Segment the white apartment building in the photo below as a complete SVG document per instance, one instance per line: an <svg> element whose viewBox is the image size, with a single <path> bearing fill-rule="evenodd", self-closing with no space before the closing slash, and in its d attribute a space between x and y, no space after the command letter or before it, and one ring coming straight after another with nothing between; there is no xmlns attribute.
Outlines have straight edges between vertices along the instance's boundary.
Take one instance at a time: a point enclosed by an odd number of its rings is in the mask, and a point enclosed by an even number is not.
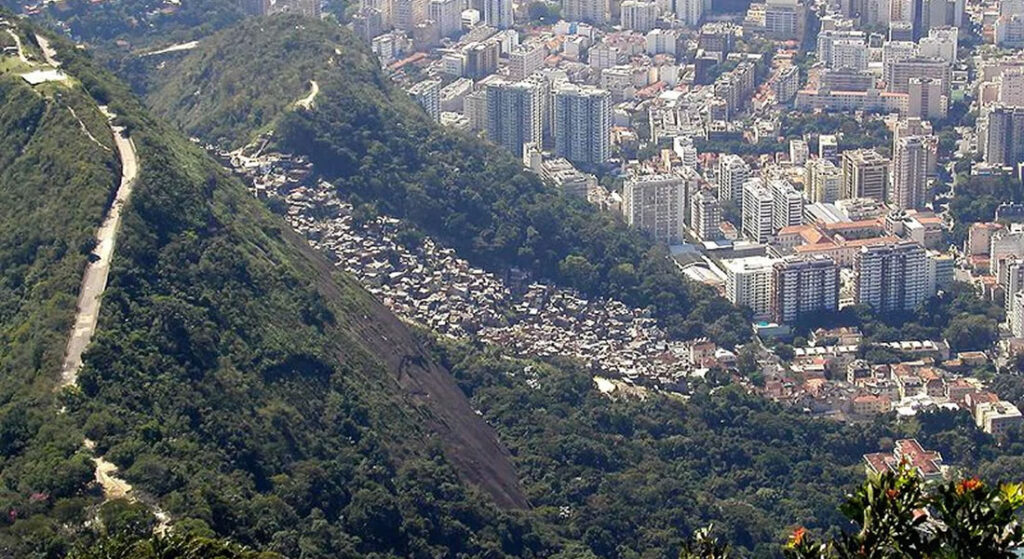
<svg viewBox="0 0 1024 559"><path fill-rule="evenodd" d="M720 237L721 207L719 202L711 192L704 190L700 190L691 199L690 217L692 229L701 240L706 241L716 240Z"/></svg>
<svg viewBox="0 0 1024 559"><path fill-rule="evenodd" d="M724 260L722 264L726 272L726 298L735 305L749 307L753 312L754 318L760 320L770 318L772 311L772 287L774 259L762 256Z"/></svg>
<svg viewBox="0 0 1024 559"><path fill-rule="evenodd" d="M608 91L589 86L583 86L564 84L555 91L553 113L553 127L556 154L576 163L603 164L611 157L611 140L612 108L611 95Z"/></svg>
<svg viewBox="0 0 1024 559"><path fill-rule="evenodd" d="M629 225L646 231L657 241L667 243L680 242L684 237L684 211L685 191L684 180L680 177L672 175L645 175L626 179L623 189L622 210L626 221Z"/></svg>
<svg viewBox="0 0 1024 559"><path fill-rule="evenodd" d="M753 178L746 180L743 186L741 229L743 235L754 242L761 243L768 243L773 235L773 199L771 193L764 187L761 178Z"/></svg>
<svg viewBox="0 0 1024 559"><path fill-rule="evenodd" d="M839 268L834 260L824 255L806 256L791 256L774 263L772 287L772 301L773 319L780 323L794 323L801 315L824 312L834 312L838 310L840 281Z"/></svg>
<svg viewBox="0 0 1024 559"><path fill-rule="evenodd" d="M717 175L718 185L718 196L720 200L734 200L740 202L742 195L743 184L750 175L750 167L740 156L733 154L721 154L718 159Z"/></svg>
<svg viewBox="0 0 1024 559"><path fill-rule="evenodd" d="M925 249L913 241L901 241L896 243L865 246L856 254L854 262L855 280L855 303L870 306L878 313L911 311L930 296L931 286L927 285L928 268Z"/></svg>

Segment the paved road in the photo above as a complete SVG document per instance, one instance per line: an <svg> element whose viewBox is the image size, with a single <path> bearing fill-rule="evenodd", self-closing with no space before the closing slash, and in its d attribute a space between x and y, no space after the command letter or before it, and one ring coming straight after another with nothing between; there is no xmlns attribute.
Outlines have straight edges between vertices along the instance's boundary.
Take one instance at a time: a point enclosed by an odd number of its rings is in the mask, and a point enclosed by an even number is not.
<svg viewBox="0 0 1024 559"><path fill-rule="evenodd" d="M82 364L82 355L95 332L102 296L106 286L117 233L123 208L133 189L138 171L138 157L133 142L125 136L123 128L110 124L122 165L121 182L114 199L96 235L97 245L86 268L80 290L74 327L67 345L58 389L75 384ZM102 105L101 110L112 123L114 116Z"/></svg>

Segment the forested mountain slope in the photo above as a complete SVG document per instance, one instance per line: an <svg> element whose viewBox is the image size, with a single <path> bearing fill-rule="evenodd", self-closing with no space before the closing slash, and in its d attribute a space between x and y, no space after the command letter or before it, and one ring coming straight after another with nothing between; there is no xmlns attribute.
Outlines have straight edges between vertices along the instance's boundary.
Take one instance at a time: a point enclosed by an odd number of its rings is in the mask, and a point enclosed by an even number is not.
<svg viewBox="0 0 1024 559"><path fill-rule="evenodd" d="M222 536L294 557L308 549L324 556L350 556L377 552L402 556L449 551L533 554L523 536L530 533L518 514L501 511L526 505L515 471L491 429L470 408L462 392L405 326L352 282L337 273L246 192L245 187L175 131L156 120L113 77L97 68L85 53L60 40L57 53L71 79L66 85L28 87L17 75L0 75L0 218L3 303L0 360L4 368L0 417L0 476L3 480L0 554L13 557L60 556L74 542L89 541L98 527L88 522L100 501L83 435L97 442L95 452L121 467L123 477L161 503L177 529ZM89 243L120 175L111 137L96 104L108 105L137 147L141 172L125 213L97 331L76 388L53 394ZM105 530L145 532L152 523L140 509L115 502L104 505Z"/></svg>
<svg viewBox="0 0 1024 559"><path fill-rule="evenodd" d="M183 59L153 70L147 100L156 112L182 127L185 132L225 146L239 146L271 126L281 149L309 156L317 170L335 183L342 195L408 221L451 246L472 262L500 273L515 266L593 296L613 297L636 307L649 308L673 337L692 338L707 335L728 346L750 338L745 316L709 288L684 281L664 252L641 233L627 228L619 219L542 184L537 176L524 170L519 160L478 139L444 129L431 121L405 93L383 76L369 48L337 24L289 16L251 19L208 38ZM295 110L294 102L307 95L310 80L316 80L320 90L311 110ZM244 108L255 107L252 116Z"/></svg>

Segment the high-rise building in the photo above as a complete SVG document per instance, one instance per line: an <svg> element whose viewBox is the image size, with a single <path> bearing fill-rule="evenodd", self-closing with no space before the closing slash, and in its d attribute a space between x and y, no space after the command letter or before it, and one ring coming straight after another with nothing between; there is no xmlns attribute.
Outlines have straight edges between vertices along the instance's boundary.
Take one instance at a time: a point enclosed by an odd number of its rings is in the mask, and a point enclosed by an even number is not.
<svg viewBox="0 0 1024 559"><path fill-rule="evenodd" d="M785 227L797 225L801 225L803 219L804 199L802 193L798 190L787 180L779 178L768 180L769 190L772 196L773 203L772 212L772 224L773 234Z"/></svg>
<svg viewBox="0 0 1024 559"><path fill-rule="evenodd" d="M927 279L927 262L925 249L913 241L900 241L895 243L864 246L855 256L854 264L855 280L855 300L857 304L869 306L879 313L907 311L912 311L930 295Z"/></svg>
<svg viewBox="0 0 1024 559"><path fill-rule="evenodd" d="M369 7L361 7L352 17L352 23L353 29L357 35L365 41L370 42L375 37L383 33L385 22L384 17L381 11L377 9Z"/></svg>
<svg viewBox="0 0 1024 559"><path fill-rule="evenodd" d="M607 0L562 0L562 15L566 20L576 22L584 22L601 25L607 22L607 10L608 12Z"/></svg>
<svg viewBox="0 0 1024 559"><path fill-rule="evenodd" d="M541 143L542 139L542 97L540 89L537 84L526 82L499 82L487 84L487 137L496 144L505 148L518 157L522 157L524 145L531 142Z"/></svg>
<svg viewBox="0 0 1024 559"><path fill-rule="evenodd" d="M489 41L471 43L463 47L464 61L464 76L476 79L485 77L495 73L497 71L500 48L498 41L489 40Z"/></svg>
<svg viewBox="0 0 1024 559"><path fill-rule="evenodd" d="M391 0L393 23L397 29L411 33L418 24L426 20L428 15L428 11L427 0Z"/></svg>
<svg viewBox="0 0 1024 559"><path fill-rule="evenodd" d="M773 208L774 202L770 191L764 187L761 178L749 178L743 185L743 190L741 224L741 230L743 235L752 241L759 243L768 243L773 235Z"/></svg>
<svg viewBox="0 0 1024 559"><path fill-rule="evenodd" d="M1024 107L1013 107L1002 105L996 105L988 109L987 115L981 116L987 121L986 134L984 146L984 159L987 164L997 166L1009 166L1014 167L1024 161Z"/></svg>
<svg viewBox="0 0 1024 559"><path fill-rule="evenodd" d="M773 320L780 323L793 323L803 316L811 313L834 312L838 310L840 277L838 266L834 260L824 255L791 256L773 264L772 299Z"/></svg>
<svg viewBox="0 0 1024 559"><path fill-rule="evenodd" d="M923 37L919 42L919 54L924 57L940 58L950 63L956 63L958 35L958 29L955 27L937 27L930 29L927 37Z"/></svg>
<svg viewBox="0 0 1024 559"><path fill-rule="evenodd" d="M641 33L646 33L654 28L658 17L659 11L658 5L655 1L647 0L625 0L620 6L621 24L623 28L635 31Z"/></svg>
<svg viewBox="0 0 1024 559"><path fill-rule="evenodd" d="M693 139L688 136L678 136L673 139L673 150L681 160L683 167L688 167L696 170L698 158L698 152L693 143Z"/></svg>
<svg viewBox="0 0 1024 559"><path fill-rule="evenodd" d="M673 175L645 175L626 179L623 189L622 209L626 222L631 226L648 232L656 241L670 243L681 241L684 237L684 210L685 186L683 178Z"/></svg>
<svg viewBox="0 0 1024 559"><path fill-rule="evenodd" d="M893 62L891 68L891 81L887 83L887 91L901 93L909 93L910 79L915 78L933 78L940 81L940 91L942 95L948 95L951 76L950 64L941 58L926 58L918 56L904 59Z"/></svg>
<svg viewBox="0 0 1024 559"><path fill-rule="evenodd" d="M928 165L930 161L930 149L925 138L921 136L902 136L897 143L893 159L893 175L892 204L901 209L923 209L926 202L927 186L927 181L929 173Z"/></svg>
<svg viewBox="0 0 1024 559"><path fill-rule="evenodd" d="M755 319L766 319L771 316L772 306L772 283L775 260L762 256L755 256L722 261L722 265L726 272L726 298L735 305L751 308Z"/></svg>
<svg viewBox="0 0 1024 559"><path fill-rule="evenodd" d="M920 7L915 19L915 27L918 36L923 36L934 28L950 26L960 28L964 25L965 0L919 0Z"/></svg>
<svg viewBox="0 0 1024 559"><path fill-rule="evenodd" d="M718 198L721 200L734 200L738 202L741 200L744 181L750 176L750 167L740 156L733 154L721 154L718 159Z"/></svg>
<svg viewBox="0 0 1024 559"><path fill-rule="evenodd" d="M692 197L690 211L692 229L701 240L708 241L720 238L721 208L720 203L710 191L700 190Z"/></svg>
<svg viewBox="0 0 1024 559"><path fill-rule="evenodd" d="M927 150L928 160L926 165L928 178L934 178L937 174L937 163L938 139L933 133L933 128L930 122L916 117L910 117L897 122L894 128L893 141L893 153L895 153L900 138L908 136L921 136Z"/></svg>
<svg viewBox="0 0 1024 559"><path fill-rule="evenodd" d="M839 160L839 156L837 139L835 135L827 135L823 134L818 137L818 157L832 162L838 164Z"/></svg>
<svg viewBox="0 0 1024 559"><path fill-rule="evenodd" d="M868 149L843 151L842 158L843 186L841 194L841 198L871 198L881 202L885 202L888 191L888 168L890 161L882 156L876 151Z"/></svg>
<svg viewBox="0 0 1024 559"><path fill-rule="evenodd" d="M790 164L794 166L802 166L807 163L809 156L809 148L805 140L799 139L792 139L789 146Z"/></svg>
<svg viewBox="0 0 1024 559"><path fill-rule="evenodd" d="M463 113L468 119L470 124L470 128L475 131L487 131L488 119L488 98L486 88L467 94L463 101L464 110Z"/></svg>
<svg viewBox="0 0 1024 559"><path fill-rule="evenodd" d="M818 158L806 162L805 191L809 200L815 203L832 203L839 199L842 188L843 178L841 169L827 159Z"/></svg>
<svg viewBox="0 0 1024 559"><path fill-rule="evenodd" d="M998 102L1010 106L1024 106L1024 68L1018 67L1004 69L1000 74L997 80L998 84Z"/></svg>
<svg viewBox="0 0 1024 559"><path fill-rule="evenodd" d="M896 63L913 58L917 55L917 45L912 41L889 40L882 47L883 71L883 79L887 86L893 82L893 70Z"/></svg>
<svg viewBox="0 0 1024 559"><path fill-rule="evenodd" d="M923 77L919 78L910 78L908 88L908 116L929 119L940 119L945 118L947 111L947 97L943 94L942 85L939 79Z"/></svg>
<svg viewBox="0 0 1024 559"><path fill-rule="evenodd" d="M866 36L863 31L845 30L830 30L820 32L817 38L817 57L830 69L847 67L859 70L864 68L850 66L850 60L843 60L849 57L866 57L867 53L866 42ZM860 54L847 52L855 47L859 47ZM836 46L841 43L842 54L837 55Z"/></svg>
<svg viewBox="0 0 1024 559"><path fill-rule="evenodd" d="M513 27L513 4L512 0L483 0L483 21L486 25L500 29L507 29Z"/></svg>
<svg viewBox="0 0 1024 559"><path fill-rule="evenodd" d="M554 124L555 150L556 154L576 163L603 164L610 158L611 152L610 142L612 111L611 95L608 91L589 86L582 86L566 84L556 90L554 100Z"/></svg>
<svg viewBox="0 0 1024 559"><path fill-rule="evenodd" d="M509 59L509 75L512 79L521 80L526 78L543 67L545 58L547 55L546 47L540 42L528 43L515 47L508 53Z"/></svg>
<svg viewBox="0 0 1024 559"><path fill-rule="evenodd" d="M409 95L416 101L433 120L439 121L441 112L440 103L440 97L441 81L429 79L414 84L408 91Z"/></svg>
<svg viewBox="0 0 1024 559"><path fill-rule="evenodd" d="M676 10L676 18L681 22L688 26L694 27L700 24L705 10L704 0L676 0L675 4Z"/></svg>
<svg viewBox="0 0 1024 559"><path fill-rule="evenodd" d="M429 17L437 24L439 33L443 37L448 37L457 33L461 28L461 4L459 0L430 0L429 9Z"/></svg>
<svg viewBox="0 0 1024 559"><path fill-rule="evenodd" d="M799 0L767 0L764 10L765 32L769 38L781 40L794 40L802 41L806 24L806 5Z"/></svg>

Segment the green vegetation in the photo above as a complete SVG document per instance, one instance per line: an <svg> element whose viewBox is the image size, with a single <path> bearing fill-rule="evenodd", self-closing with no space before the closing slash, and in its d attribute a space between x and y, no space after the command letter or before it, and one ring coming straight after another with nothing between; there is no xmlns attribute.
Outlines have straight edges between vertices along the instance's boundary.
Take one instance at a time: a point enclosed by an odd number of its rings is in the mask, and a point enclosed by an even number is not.
<svg viewBox="0 0 1024 559"><path fill-rule="evenodd" d="M14 76L0 76L0 163L0 457L0 507L5 525L15 520L21 531L36 525L31 550L46 554L59 553L63 545L44 535L58 524L36 515L43 510L51 510L68 520L92 500L84 491L93 476L91 464L81 448L82 434L70 417L56 416L53 389L74 315L77 291L99 221L121 174L118 161L109 150L113 141L92 101L77 91L63 91L59 97L45 98ZM107 149L90 141L69 109L73 109ZM0 548L11 549L0 536Z"/></svg>
<svg viewBox="0 0 1024 559"><path fill-rule="evenodd" d="M817 136L821 134L837 134L838 146L839 151L864 148L873 148L888 157L891 153L892 133L881 119L871 118L869 114L859 119L851 115L835 113L816 114L788 113L783 116L781 124L781 135L787 139L808 137L810 150L815 153L817 149Z"/></svg>
<svg viewBox="0 0 1024 559"><path fill-rule="evenodd" d="M949 211L955 221L952 236L953 242L959 245L965 241L970 224L976 222L986 222L994 220L996 208L1003 202L1024 202L1024 188L1019 180L1009 175L983 176L973 176L965 172L957 175L954 187L954 195L949 205Z"/></svg>
<svg viewBox="0 0 1024 559"><path fill-rule="evenodd" d="M566 537L580 541L595 557L676 557L688 536L709 523L745 556L774 557L796 523L835 536L848 524L840 511L844 493L853 490L864 477L862 454L891 448L895 438L917 437L926 448L939 450L947 462L997 481L1021 478L1020 460L1010 461L989 436L977 430L967 412L937 411L898 424L883 416L870 423L850 425L813 419L730 386L715 389L697 384L695 394L687 401L652 393L644 399L613 393L612 400L595 390L591 376L567 363L554 367L509 359L496 352L483 353L452 345L441 350L442 358L512 452L537 515L555 524Z"/></svg>
<svg viewBox="0 0 1024 559"><path fill-rule="evenodd" d="M63 557L75 542L87 545L96 537L139 536L153 524L144 507L114 500L97 509L92 464L81 444L85 435L96 441L96 452L117 464L130 482L163 505L180 529L203 537L221 536L291 556L436 556L445 553L532 556L540 544L524 519L496 507L523 504L514 471L488 428L472 412L462 393L397 319L345 277L339 275L247 193L245 187L177 133L151 118L120 84L66 42L57 42L64 68L83 84L60 99L44 100L12 78L0 80L0 124L5 144L20 148L3 152L3 290L3 407L0 411L1 478L0 550L14 558ZM65 105L72 103L89 126L97 122L96 101L109 104L132 137L141 158L140 178L125 212L96 339L86 355L78 388L59 394L67 413L58 415L53 389L90 240L119 174L112 154L87 140Z"/></svg>
<svg viewBox="0 0 1024 559"><path fill-rule="evenodd" d="M955 282L940 294L925 301L919 308L912 312L877 314L867 307L859 306L846 307L841 312L820 316L806 316L796 330L805 333L819 327L856 326L861 329L867 343L907 340L930 340L947 339L953 351L988 350L998 339L998 323L1002 321L1003 308L989 301L983 300L971 285L959 282Z"/></svg>
<svg viewBox="0 0 1024 559"><path fill-rule="evenodd" d="M330 67L316 76L321 89L315 111L284 111L276 125L282 148L304 155L352 201L404 219L453 248L470 261L500 273L515 266L591 295L617 298L628 304L649 309L673 337L690 338L707 335L730 347L750 337L745 315L705 287L685 281L666 257L666 251L613 216L600 213L581 200L561 195L522 168L521 163L493 146L437 126L404 93L392 87L380 73L372 54L345 30L315 31L322 24L290 16L250 21L202 45L170 73L185 77L182 84L168 83L150 95L154 107L193 134L201 135L220 127L218 117L236 103L209 106L191 119L188 101L196 87L216 91L223 87L204 78L222 76L267 76L260 83L271 81L265 61L286 52L294 61L317 60L322 53L289 40L290 30L301 22L308 34L329 33L341 50ZM309 72L291 70L279 79L294 92L283 96L273 88L259 88L244 106L282 107L301 96ZM260 128L229 123L233 132L205 138L250 136ZM255 49L249 47L252 36L263 34Z"/></svg>

